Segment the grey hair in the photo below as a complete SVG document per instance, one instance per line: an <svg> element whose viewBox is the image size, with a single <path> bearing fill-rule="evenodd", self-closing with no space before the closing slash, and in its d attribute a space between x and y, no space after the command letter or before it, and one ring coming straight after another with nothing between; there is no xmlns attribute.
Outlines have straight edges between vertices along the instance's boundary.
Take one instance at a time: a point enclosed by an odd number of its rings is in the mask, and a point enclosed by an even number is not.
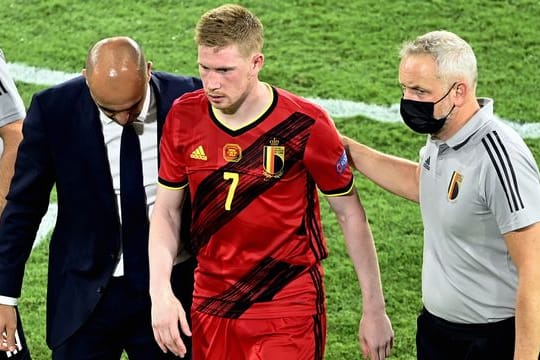
<svg viewBox="0 0 540 360"><path fill-rule="evenodd" d="M413 41L404 43L399 54L401 59L413 55L431 55L436 62L437 68L436 76L449 84L453 83L458 78L464 78L474 90L476 88L477 78L477 64L476 57L470 45L460 37L452 32L442 30L440 31L433 31L420 36Z"/></svg>

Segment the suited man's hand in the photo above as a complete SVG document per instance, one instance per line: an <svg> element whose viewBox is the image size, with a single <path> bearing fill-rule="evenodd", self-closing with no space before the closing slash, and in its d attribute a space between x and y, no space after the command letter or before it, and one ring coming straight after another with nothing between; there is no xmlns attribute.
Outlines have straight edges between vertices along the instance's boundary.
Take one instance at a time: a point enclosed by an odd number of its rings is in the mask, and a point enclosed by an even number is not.
<svg viewBox="0 0 540 360"><path fill-rule="evenodd" d="M15 338L15 333L17 326L17 319L15 307L10 305L4 305L0 304L0 331L2 334L2 340L0 343L0 351L13 351L17 349Z"/></svg>
<svg viewBox="0 0 540 360"><path fill-rule="evenodd" d="M187 321L186 314L180 302L170 290L166 293L159 296L152 297L152 307L151 311L152 319L152 326L155 339L162 351L166 353L168 350L177 356L184 357L186 353L187 349L180 336L179 327L186 336L191 336L191 332Z"/></svg>

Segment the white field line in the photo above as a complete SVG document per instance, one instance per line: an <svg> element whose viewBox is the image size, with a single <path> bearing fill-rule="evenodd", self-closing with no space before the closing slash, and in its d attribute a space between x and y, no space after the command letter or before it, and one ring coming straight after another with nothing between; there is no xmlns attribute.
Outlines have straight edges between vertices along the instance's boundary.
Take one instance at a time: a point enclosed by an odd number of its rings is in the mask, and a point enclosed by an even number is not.
<svg viewBox="0 0 540 360"><path fill-rule="evenodd" d="M44 217L43 217L34 242L33 247L34 248L40 244L47 237L50 232L54 227L56 222L57 212L57 203L50 203L47 212Z"/></svg>
<svg viewBox="0 0 540 360"><path fill-rule="evenodd" d="M360 115L377 121L388 122L400 122L399 105L395 104L388 106L377 105L338 99L307 98L325 108L332 117L341 118L355 117ZM8 63L8 67L15 80L28 83L42 85L55 85L79 75L79 73L68 73L53 70L34 67L18 63ZM540 138L540 123L522 123L505 119L501 119L517 131L523 138Z"/></svg>
<svg viewBox="0 0 540 360"><path fill-rule="evenodd" d="M325 108L332 117L341 118L346 118L358 116L363 116L377 121L386 122L400 122L401 118L399 112L399 104L395 104L388 106L384 106L346 100L313 98L307 98ZM32 84L52 86L72 78L79 75L79 73L68 73L47 69L34 67L19 63L8 63L8 68L15 80ZM514 121L505 119L501 119L517 131L523 138L540 138L540 123L521 123ZM42 225L51 228L44 229L42 233L38 233L37 242L41 241L42 237L45 237L54 224L56 216L56 209L50 208L43 220ZM53 220L49 220L52 216Z"/></svg>

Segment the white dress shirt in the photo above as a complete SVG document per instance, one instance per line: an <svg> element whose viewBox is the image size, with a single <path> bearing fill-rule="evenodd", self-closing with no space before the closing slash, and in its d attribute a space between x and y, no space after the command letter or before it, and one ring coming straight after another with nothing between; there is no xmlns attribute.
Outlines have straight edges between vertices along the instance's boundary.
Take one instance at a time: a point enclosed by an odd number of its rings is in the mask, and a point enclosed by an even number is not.
<svg viewBox="0 0 540 360"><path fill-rule="evenodd" d="M154 93L148 84L145 98L141 112L134 123L134 126L139 137L141 148L141 154L143 169L143 182L146 194L148 215L150 216L152 210L155 202L157 187L158 170L157 111L157 106ZM100 110L100 119L102 123L104 139L107 150L114 190L120 215L121 210L120 201L120 143L123 127L109 118ZM119 261L114 272L113 276L122 276L124 272L123 254L121 252ZM178 263L188 259L191 255L184 251L180 251L180 255L176 258L175 263ZM179 249L182 250L181 243Z"/></svg>
<svg viewBox="0 0 540 360"><path fill-rule="evenodd" d="M146 93L141 112L135 121L134 126L139 137L141 148L141 155L143 166L143 182L145 189L147 201L147 210L149 215L155 201L156 192L157 170L157 109L155 98L152 93L151 87L147 85ZM108 117L100 110L100 117L111 173L112 180L118 208L120 216L121 209L120 202L120 146L123 127L119 124ZM123 256L121 252L119 261L114 272L113 276L122 276L124 272Z"/></svg>

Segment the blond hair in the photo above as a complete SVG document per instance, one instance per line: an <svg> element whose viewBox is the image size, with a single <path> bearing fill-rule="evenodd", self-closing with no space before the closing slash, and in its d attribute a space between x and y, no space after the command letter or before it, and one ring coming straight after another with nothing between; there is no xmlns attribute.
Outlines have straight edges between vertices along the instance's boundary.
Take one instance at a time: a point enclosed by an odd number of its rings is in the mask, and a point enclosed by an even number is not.
<svg viewBox="0 0 540 360"><path fill-rule="evenodd" d="M199 46L222 48L236 43L243 55L248 56L256 52L261 52L263 47L264 40L263 35L263 26L259 19L247 9L239 5L230 4L226 4L206 12L199 20L196 27L195 42Z"/></svg>

